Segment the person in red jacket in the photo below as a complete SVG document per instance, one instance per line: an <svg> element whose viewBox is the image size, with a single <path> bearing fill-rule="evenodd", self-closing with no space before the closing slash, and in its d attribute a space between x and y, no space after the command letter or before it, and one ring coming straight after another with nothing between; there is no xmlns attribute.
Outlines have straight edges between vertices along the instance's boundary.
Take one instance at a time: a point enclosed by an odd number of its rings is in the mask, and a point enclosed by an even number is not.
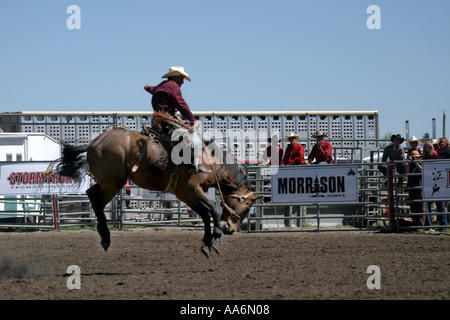
<svg viewBox="0 0 450 320"><path fill-rule="evenodd" d="M298 143L297 142L299 138L299 136L293 133L292 133L284 138L290 142L290 143L286 149L285 154L283 160L284 165L303 165L304 163L304 149L302 145Z"/></svg>
<svg viewBox="0 0 450 320"><path fill-rule="evenodd" d="M262 157L266 164L271 165L273 161L275 165L282 165L283 163L283 150L279 144L278 145L279 140L277 136L273 136L273 139L274 143L272 146L272 138L268 138L268 141L269 145L266 149ZM276 151L272 153L272 147L275 147Z"/></svg>
<svg viewBox="0 0 450 320"><path fill-rule="evenodd" d="M185 72L184 68L175 66L170 68L168 73L167 73L161 77L168 79L155 86L145 85L144 89L152 95L152 106L155 112L164 112L174 116L177 111L179 111L185 119L189 121L192 126L196 120L195 119L188 105L182 96L181 89L180 89L185 80L191 81L189 75Z"/></svg>
<svg viewBox="0 0 450 320"><path fill-rule="evenodd" d="M187 120L192 127L190 132L186 129L181 127L173 131L171 137L173 142L180 139L183 141L188 141L192 146L191 164L195 167L195 172L204 173L212 172L204 167L202 161L202 142L196 131L201 122L195 119L188 105L182 96L180 89L185 80L192 81L182 66L174 66L169 68L169 72L161 76L168 79L155 86L145 85L144 89L152 95L152 106L155 112L166 113L173 117L178 110L186 121ZM152 127L158 132L162 131L163 127L155 124L153 116ZM194 173L194 171L189 172Z"/></svg>
<svg viewBox="0 0 450 320"><path fill-rule="evenodd" d="M324 140L327 135L323 131L319 130L312 137L316 139L317 143L313 147L308 157L308 162L311 164L330 164L333 162L332 153L332 146L330 142Z"/></svg>

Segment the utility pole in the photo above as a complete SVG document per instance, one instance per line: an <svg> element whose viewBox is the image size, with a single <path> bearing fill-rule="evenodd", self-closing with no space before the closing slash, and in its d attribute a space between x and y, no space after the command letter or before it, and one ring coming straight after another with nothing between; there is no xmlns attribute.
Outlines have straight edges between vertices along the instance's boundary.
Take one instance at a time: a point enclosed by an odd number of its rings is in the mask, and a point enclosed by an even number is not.
<svg viewBox="0 0 450 320"><path fill-rule="evenodd" d="M430 138L435 139L436 139L436 118L432 118L432 137Z"/></svg>
<svg viewBox="0 0 450 320"><path fill-rule="evenodd" d="M443 111L443 137L446 137L446 118L445 111Z"/></svg>
<svg viewBox="0 0 450 320"><path fill-rule="evenodd" d="M409 138L409 120L406 120L405 123L405 132L406 140L410 139Z"/></svg>

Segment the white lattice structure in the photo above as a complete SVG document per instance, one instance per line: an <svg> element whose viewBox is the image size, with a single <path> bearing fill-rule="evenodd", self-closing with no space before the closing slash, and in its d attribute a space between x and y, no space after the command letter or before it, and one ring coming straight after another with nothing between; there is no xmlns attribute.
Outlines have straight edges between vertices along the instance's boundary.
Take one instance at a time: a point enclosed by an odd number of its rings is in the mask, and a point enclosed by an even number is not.
<svg viewBox="0 0 450 320"><path fill-rule="evenodd" d="M292 132L300 136L299 142L305 146L305 158L315 142L311 137L317 130L321 130L328 134L327 140L332 142L336 158L349 158L349 150L360 149L361 154L365 156L367 150L377 148L378 132L378 111L339 111L257 112L231 112L194 112L194 116L202 122L200 130L205 140L215 137L217 144L241 159L256 160L258 156L262 154L267 146L267 138L276 135L280 138L282 147L286 147L285 136ZM0 127L6 132L35 132L44 133L57 140L78 145L88 143L106 129L114 125L122 125L132 130L140 131L142 123L151 124L152 112L14 112L14 113L0 113Z"/></svg>

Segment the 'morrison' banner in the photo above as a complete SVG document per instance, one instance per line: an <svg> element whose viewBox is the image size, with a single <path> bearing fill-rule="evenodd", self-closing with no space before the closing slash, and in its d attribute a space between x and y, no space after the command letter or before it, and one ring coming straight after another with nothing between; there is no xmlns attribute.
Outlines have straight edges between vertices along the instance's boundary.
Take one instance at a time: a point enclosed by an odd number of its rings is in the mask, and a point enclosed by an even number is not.
<svg viewBox="0 0 450 320"><path fill-rule="evenodd" d="M278 171L271 176L271 189L272 203L277 204L308 203L317 203L354 202L358 202L358 171L357 166L318 165L318 166L279 167Z"/></svg>
<svg viewBox="0 0 450 320"><path fill-rule="evenodd" d="M14 163L0 163L0 195L12 195L55 194L78 194L85 193L90 184L89 178L87 175L79 184L69 177L61 176L57 173L52 171L46 176L46 170L51 162L18 162Z"/></svg>

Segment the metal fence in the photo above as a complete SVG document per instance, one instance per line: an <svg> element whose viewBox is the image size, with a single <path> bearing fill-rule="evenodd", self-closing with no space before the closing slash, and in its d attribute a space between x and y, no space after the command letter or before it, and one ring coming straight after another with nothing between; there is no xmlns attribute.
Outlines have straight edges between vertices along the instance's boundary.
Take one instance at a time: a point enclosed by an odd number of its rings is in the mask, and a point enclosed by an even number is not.
<svg viewBox="0 0 450 320"><path fill-rule="evenodd" d="M351 203L303 203L275 204L271 202L271 176L266 165L249 165L245 167L250 188L256 194L261 195L261 199L256 202L242 225L242 231L250 232L273 231L311 231L334 230L383 230L396 232L407 230L445 228L449 225L436 226L437 221L449 212L437 212L436 204L431 204L427 222L435 223L422 226L415 226L411 222L413 216L423 216L424 212L411 212L411 203L428 202L418 199L408 199L407 179L417 174L397 173L394 162L390 164L391 171L384 177L377 168L381 163L373 162L371 163L351 163L358 167L358 201ZM10 227L57 228L71 226L95 226L96 219L86 195L70 195L34 196L0 196L0 227ZM136 186L132 185L124 187L121 191L105 208L105 213L111 226L119 229L125 226L203 226L203 222L197 214L172 195L146 191ZM209 196L220 211L220 198L215 189L211 189ZM448 201L448 199L437 199L437 201Z"/></svg>
<svg viewBox="0 0 450 320"><path fill-rule="evenodd" d="M84 195L21 195L19 196L4 196L0 197L0 227L41 228L49 228L58 229L59 227L95 225L95 218L89 203L89 199ZM112 203L106 208L106 212L111 213L114 209Z"/></svg>
<svg viewBox="0 0 450 320"><path fill-rule="evenodd" d="M389 197L383 181L375 164L352 163L358 167L358 202L346 203L312 203L272 204L271 199L271 176L267 167L256 166L248 167L248 179L255 193L262 196L261 203L256 203L248 218L248 231L269 231L282 230L305 231L334 230L353 230L389 228ZM300 171L302 166L298 166Z"/></svg>
<svg viewBox="0 0 450 320"><path fill-rule="evenodd" d="M391 208L390 210L394 218L391 227L391 231L421 230L444 231L449 227L448 223L449 219L450 204L449 198L433 198L433 201L423 200L422 183L416 186L408 184L408 180L414 177L418 177L422 178L422 172L413 173L409 172L405 173L398 171L398 165L404 166L412 161L394 161L388 164L388 180ZM434 160L414 161L421 165L427 162L431 164ZM420 222L413 222L415 217L423 220ZM450 169L450 160L446 159L449 163Z"/></svg>

